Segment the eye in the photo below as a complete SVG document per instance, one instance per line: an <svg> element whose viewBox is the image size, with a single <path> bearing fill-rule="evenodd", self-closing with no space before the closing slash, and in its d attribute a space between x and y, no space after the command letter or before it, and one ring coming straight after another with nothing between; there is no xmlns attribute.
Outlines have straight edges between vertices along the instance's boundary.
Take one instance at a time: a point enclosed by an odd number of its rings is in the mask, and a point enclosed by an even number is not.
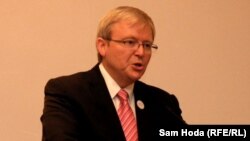
<svg viewBox="0 0 250 141"><path fill-rule="evenodd" d="M133 47L137 42L138 41L132 40L124 40L123 42L125 45Z"/></svg>
<svg viewBox="0 0 250 141"><path fill-rule="evenodd" d="M152 43L148 42L144 43L143 42L143 47L146 48L150 49L152 45Z"/></svg>

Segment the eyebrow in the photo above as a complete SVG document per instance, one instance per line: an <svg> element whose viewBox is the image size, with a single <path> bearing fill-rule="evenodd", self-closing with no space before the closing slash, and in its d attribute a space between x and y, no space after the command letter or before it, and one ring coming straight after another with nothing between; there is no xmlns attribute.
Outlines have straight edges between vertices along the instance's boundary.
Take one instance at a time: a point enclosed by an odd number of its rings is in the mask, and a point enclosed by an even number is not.
<svg viewBox="0 0 250 141"><path fill-rule="evenodd" d="M127 37L121 39L123 40L133 40L140 41L138 39L132 36L131 37ZM143 43L147 42L148 43L152 43L154 42L149 40L146 40L142 41Z"/></svg>

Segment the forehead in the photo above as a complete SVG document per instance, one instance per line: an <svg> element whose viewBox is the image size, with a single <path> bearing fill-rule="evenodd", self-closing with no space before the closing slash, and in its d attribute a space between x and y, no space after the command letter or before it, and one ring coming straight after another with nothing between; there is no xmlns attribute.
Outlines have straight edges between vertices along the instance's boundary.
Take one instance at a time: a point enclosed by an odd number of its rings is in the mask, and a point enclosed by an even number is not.
<svg viewBox="0 0 250 141"><path fill-rule="evenodd" d="M142 22L132 22L127 20L123 20L118 22L117 22L112 25L111 30L111 36L127 36L127 38L132 37L130 38L135 38L139 39L142 38L148 40L152 40L153 38L152 30L151 30L150 26Z"/></svg>

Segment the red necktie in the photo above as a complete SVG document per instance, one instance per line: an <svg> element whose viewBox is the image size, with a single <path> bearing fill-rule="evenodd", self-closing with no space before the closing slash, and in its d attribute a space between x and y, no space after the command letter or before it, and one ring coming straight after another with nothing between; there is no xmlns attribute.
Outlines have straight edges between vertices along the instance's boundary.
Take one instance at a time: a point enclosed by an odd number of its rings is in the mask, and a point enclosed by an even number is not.
<svg viewBox="0 0 250 141"><path fill-rule="evenodd" d="M138 141L137 125L136 122L135 117L131 108L128 102L128 95L126 91L124 90L120 90L118 93L118 97L120 101L120 106L118 110L118 116L119 116L122 127L127 141Z"/></svg>

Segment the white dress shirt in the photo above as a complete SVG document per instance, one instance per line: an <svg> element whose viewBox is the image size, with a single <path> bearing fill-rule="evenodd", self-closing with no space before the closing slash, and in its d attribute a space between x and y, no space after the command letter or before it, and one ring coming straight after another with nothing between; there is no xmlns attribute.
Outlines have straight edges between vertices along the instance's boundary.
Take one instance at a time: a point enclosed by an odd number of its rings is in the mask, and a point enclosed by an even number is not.
<svg viewBox="0 0 250 141"><path fill-rule="evenodd" d="M116 109L117 110L118 110L120 102L118 96L117 98L117 93L119 92L121 88L120 87L116 82L110 75L106 70L103 65L104 64L100 63L99 68L101 72L102 76L103 76L107 87L110 95L113 101L114 105ZM134 86L134 83L132 83L132 84L123 89L128 93L129 97L129 104L132 109L135 116L136 116L135 111L135 103L133 90Z"/></svg>

